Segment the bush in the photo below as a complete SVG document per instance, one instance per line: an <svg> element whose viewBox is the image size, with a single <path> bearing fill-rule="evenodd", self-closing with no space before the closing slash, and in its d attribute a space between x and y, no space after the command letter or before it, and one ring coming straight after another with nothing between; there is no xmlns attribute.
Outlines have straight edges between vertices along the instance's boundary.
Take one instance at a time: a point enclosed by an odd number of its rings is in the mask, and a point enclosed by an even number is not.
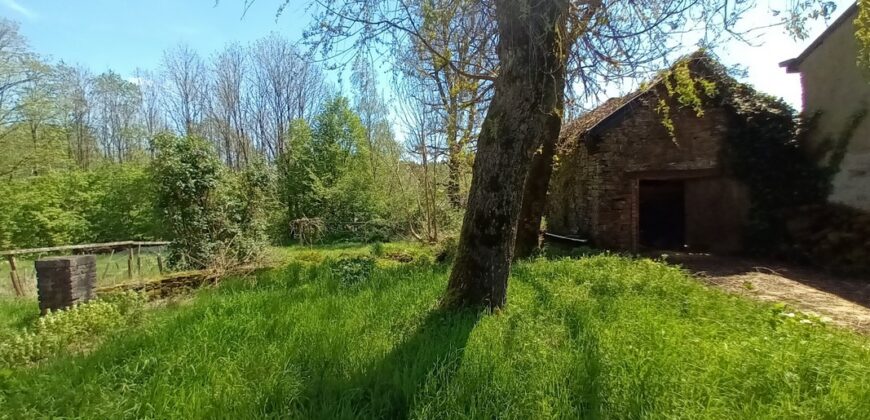
<svg viewBox="0 0 870 420"><path fill-rule="evenodd" d="M375 261L372 257L361 255L355 256L345 256L330 262L330 272L334 279L338 280L339 284L345 287L355 287L367 281L370 277L375 267Z"/></svg>
<svg viewBox="0 0 870 420"><path fill-rule="evenodd" d="M378 241L373 243L372 243L369 248L370 248L370 252L373 256L378 257L380 257L384 255L384 245L382 242Z"/></svg>
<svg viewBox="0 0 870 420"><path fill-rule="evenodd" d="M241 172L232 174L226 172L212 149L204 140L193 137L177 137L170 135L161 135L154 141L157 154L151 165L157 192L157 205L161 212L166 238L173 241L168 248L168 262L172 267L198 269L216 265L224 266L250 262L259 256L267 241L266 231L267 227L266 216L272 183L270 174L263 163L254 163Z"/></svg>

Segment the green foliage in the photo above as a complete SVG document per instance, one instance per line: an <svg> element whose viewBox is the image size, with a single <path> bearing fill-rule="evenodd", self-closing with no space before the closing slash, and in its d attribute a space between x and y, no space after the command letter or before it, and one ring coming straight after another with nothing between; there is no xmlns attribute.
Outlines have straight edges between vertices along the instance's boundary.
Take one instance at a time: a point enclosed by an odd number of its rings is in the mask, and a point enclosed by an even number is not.
<svg viewBox="0 0 870 420"><path fill-rule="evenodd" d="M271 213L276 211L277 205L274 192L275 178L273 170L263 160L256 160L240 171L224 174L218 195L221 199L219 216L221 227L221 241L229 245L224 250L233 261L249 261L262 254L269 241L269 220Z"/></svg>
<svg viewBox="0 0 870 420"><path fill-rule="evenodd" d="M671 107L668 100L673 98L680 107L687 107L692 109L698 117L703 117L705 101L715 97L719 91L715 82L693 72L690 66L694 62L711 60L703 50L680 61L670 69L659 76L667 94L667 98L659 98L655 110L662 118L661 123L666 128L672 139L676 141L676 129L671 112Z"/></svg>
<svg viewBox="0 0 870 420"><path fill-rule="evenodd" d="M84 350L96 347L98 340L103 336L124 327L135 325L140 322L145 300L143 295L132 292L111 295L65 310L50 313L37 319L33 327L0 339L0 368L9 368L37 362L69 351Z"/></svg>
<svg viewBox="0 0 870 420"><path fill-rule="evenodd" d="M152 162L152 173L157 191L157 206L161 213L166 238L172 241L168 249L168 262L171 266L180 267L203 268L210 264L217 251L220 223L218 210L221 206L215 202L222 169L220 162L210 147L204 140L194 137L178 137L168 134L162 134L154 140L155 158Z"/></svg>
<svg viewBox="0 0 870 420"><path fill-rule="evenodd" d="M263 163L253 163L240 173L228 174L209 145L204 140L194 137L180 137L164 134L154 139L156 156L152 163L152 172L157 192L157 206L161 213L165 237L173 242L168 248L168 264L178 268L203 268L216 265L223 266L251 261L259 255L266 241L266 213L272 186L271 175Z"/></svg>
<svg viewBox="0 0 870 420"><path fill-rule="evenodd" d="M375 259L369 256L363 255L350 255L343 256L336 260L330 261L329 265L332 276L344 287L355 287L367 281L370 277L375 267Z"/></svg>
<svg viewBox="0 0 870 420"><path fill-rule="evenodd" d="M159 310L142 326L104 342L96 352L60 357L36 367L12 370L0 383L0 405L8 417L161 418L596 418L864 418L870 407L870 349L867 338L827 326L793 311L712 290L673 267L649 260L602 255L576 260L537 260L516 265L509 286L510 306L499 314L453 313L436 309L448 278L444 266L407 264L373 268L368 279L350 290L336 289L329 264L297 263L250 278L224 281L218 289L201 291L190 303ZM296 248L287 252L366 252L368 247L333 246L324 251Z"/></svg>
<svg viewBox="0 0 870 420"><path fill-rule="evenodd" d="M286 210L286 218L282 223L284 232L294 219L317 218L323 220L326 238L332 240L386 240L394 237L400 229L399 213L395 211L396 197L404 192L392 184L393 171L399 166L399 155L381 147L375 147L366 140L366 133L358 115L351 109L347 99L339 96L327 102L321 113L315 117L313 128L301 120L293 122L289 134L291 145L288 152L279 158L278 166L280 202ZM395 142L390 137L386 142Z"/></svg>
<svg viewBox="0 0 870 420"><path fill-rule="evenodd" d="M384 245L381 241L376 241L370 245L370 254L376 257L380 257L384 255Z"/></svg>
<svg viewBox="0 0 870 420"><path fill-rule="evenodd" d="M143 166L135 164L102 166L90 171L51 172L38 176L16 179L0 184L0 192L5 198L0 205L0 249L52 246L81 243L153 239L159 237L153 202L154 194L149 173Z"/></svg>
<svg viewBox="0 0 870 420"><path fill-rule="evenodd" d="M858 14L854 20L854 24L856 31L855 35L858 46L857 64L867 77L870 77L870 0L857 0Z"/></svg>
<svg viewBox="0 0 870 420"><path fill-rule="evenodd" d="M783 210L809 204L824 202L829 193L832 178L829 170L816 164L802 149L796 140L796 117L793 109L781 100L757 92L745 85L736 84L729 88L726 101L736 114L738 122L729 133L729 140L724 151L726 161L736 177L748 187L752 204L746 242L755 253L777 253L786 242L786 230L782 214Z"/></svg>

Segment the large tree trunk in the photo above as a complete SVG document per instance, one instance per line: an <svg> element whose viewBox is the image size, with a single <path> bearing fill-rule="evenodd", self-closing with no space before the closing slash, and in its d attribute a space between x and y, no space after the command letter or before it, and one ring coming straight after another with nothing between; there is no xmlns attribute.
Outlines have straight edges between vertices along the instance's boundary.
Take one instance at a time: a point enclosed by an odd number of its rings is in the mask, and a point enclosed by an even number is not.
<svg viewBox="0 0 870 420"><path fill-rule="evenodd" d="M514 258L522 258L530 256L539 246L541 222L546 206L548 187L552 172L553 159L559 132L558 129L555 133L549 132L545 133L542 146L533 157L525 185L521 209L517 227L517 233L514 251Z"/></svg>
<svg viewBox="0 0 870 420"><path fill-rule="evenodd" d="M499 36L498 54L501 74L494 84L494 95L479 135L470 193L459 240L458 254L451 273L444 304L452 307L483 306L492 309L502 307L506 302L507 285L524 185L532 156L541 143L545 133L558 133L561 125L561 111L564 99L566 50L565 39L565 24L568 7L568 0L497 0L495 4Z"/></svg>

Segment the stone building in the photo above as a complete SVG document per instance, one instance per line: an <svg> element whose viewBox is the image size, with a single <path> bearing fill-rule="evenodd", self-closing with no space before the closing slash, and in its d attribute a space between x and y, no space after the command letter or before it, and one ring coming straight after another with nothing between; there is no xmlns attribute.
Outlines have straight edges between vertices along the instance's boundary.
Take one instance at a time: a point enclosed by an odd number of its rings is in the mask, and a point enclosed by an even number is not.
<svg viewBox="0 0 870 420"><path fill-rule="evenodd" d="M839 170L833 180L833 189L828 200L864 210L870 210L870 118L863 118L870 103L870 83L857 64L858 46L855 35L856 30L854 22L859 8L853 4L797 57L779 64L790 73L800 73L803 94L802 98L804 115L816 118L807 136L808 145L815 147L820 158L825 158L826 150L838 144L845 148Z"/></svg>
<svg viewBox="0 0 870 420"><path fill-rule="evenodd" d="M743 233L750 203L748 189L730 174L722 156L723 146L737 121L730 109L714 100L704 102L701 117L697 109L678 105L659 80L648 88L625 97L612 99L579 119L565 125L560 136L560 147L550 185L546 219L548 233L586 238L597 246L621 250L637 251L644 248L679 249L728 253L741 250ZM671 132L666 126L661 106L663 100L670 105L669 118L673 123ZM704 72L695 65L693 73Z"/></svg>

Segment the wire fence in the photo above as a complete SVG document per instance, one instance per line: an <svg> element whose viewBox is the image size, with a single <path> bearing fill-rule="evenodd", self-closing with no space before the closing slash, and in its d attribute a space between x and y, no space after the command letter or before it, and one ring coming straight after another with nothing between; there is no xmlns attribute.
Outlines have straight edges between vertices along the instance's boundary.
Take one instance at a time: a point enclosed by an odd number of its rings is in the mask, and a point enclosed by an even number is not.
<svg viewBox="0 0 870 420"><path fill-rule="evenodd" d="M0 252L0 296L15 296L36 297L36 276L34 262L40 259L52 256L76 254L87 254L96 255L97 272L96 277L97 287L103 287L126 283L143 282L161 277L169 272L166 266L166 242L137 242L120 242L31 249L13 250Z"/></svg>

